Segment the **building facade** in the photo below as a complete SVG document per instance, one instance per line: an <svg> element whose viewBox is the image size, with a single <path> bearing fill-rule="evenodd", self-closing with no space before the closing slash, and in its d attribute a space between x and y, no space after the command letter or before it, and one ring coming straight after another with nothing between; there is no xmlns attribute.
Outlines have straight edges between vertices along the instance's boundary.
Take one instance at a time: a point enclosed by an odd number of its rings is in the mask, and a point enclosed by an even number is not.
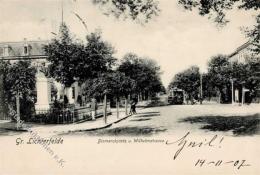
<svg viewBox="0 0 260 175"><path fill-rule="evenodd" d="M260 60L258 59L260 59L259 55L256 55L256 53L252 51L253 46L254 47L252 43L250 41L245 43L239 47L231 54L228 57L231 64L236 62L239 63L245 64L246 63L248 59L252 59L252 58ZM236 80L232 78L231 80L232 88L232 104L239 103L243 104L242 105L246 102L247 102L247 98L246 98L249 94L249 89L246 89L242 84L242 87L241 88L235 87L236 81ZM260 102L260 98L258 97L257 97L252 101L255 102ZM257 93L259 93L260 95L260 88Z"/></svg>
<svg viewBox="0 0 260 175"><path fill-rule="evenodd" d="M35 105L36 110L49 110L52 104L55 99L62 100L65 94L67 97L70 104L77 102L78 95L81 95L81 90L76 81L70 88L65 88L59 83L50 78L47 78L41 70L48 65L47 59L46 61L47 56L44 51L44 45L48 44L49 41L43 40L31 41L27 41L25 38L23 41L17 42L4 42L0 43L0 59L11 62L12 63L19 60L31 60L31 64L37 68L36 81L36 87L37 101ZM53 89L56 89L57 93L56 92L55 97L52 92Z"/></svg>

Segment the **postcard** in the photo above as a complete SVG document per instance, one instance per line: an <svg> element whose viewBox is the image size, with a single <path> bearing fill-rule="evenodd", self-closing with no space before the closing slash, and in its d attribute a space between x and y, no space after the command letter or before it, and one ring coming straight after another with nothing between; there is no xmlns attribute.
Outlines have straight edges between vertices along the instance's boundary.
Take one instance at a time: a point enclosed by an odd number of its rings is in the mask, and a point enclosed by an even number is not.
<svg viewBox="0 0 260 175"><path fill-rule="evenodd" d="M260 1L231 0L227 1L195 0L28 0L0 0L0 145L0 174L7 175L72 175L158 175L200 175L204 174L217 175L260 175L260 63Z"/></svg>

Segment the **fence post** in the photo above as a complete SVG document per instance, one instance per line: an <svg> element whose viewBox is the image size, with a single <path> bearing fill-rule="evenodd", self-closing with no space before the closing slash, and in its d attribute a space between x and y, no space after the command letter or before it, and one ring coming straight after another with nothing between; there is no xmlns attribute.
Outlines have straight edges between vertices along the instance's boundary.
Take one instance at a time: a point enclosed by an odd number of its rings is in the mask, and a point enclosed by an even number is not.
<svg viewBox="0 0 260 175"><path fill-rule="evenodd" d="M104 107L103 111L104 110L103 116L104 116L105 123L107 123L107 116L106 112L108 111L106 111L107 105L107 96L105 93L104 98L104 104L103 109Z"/></svg>

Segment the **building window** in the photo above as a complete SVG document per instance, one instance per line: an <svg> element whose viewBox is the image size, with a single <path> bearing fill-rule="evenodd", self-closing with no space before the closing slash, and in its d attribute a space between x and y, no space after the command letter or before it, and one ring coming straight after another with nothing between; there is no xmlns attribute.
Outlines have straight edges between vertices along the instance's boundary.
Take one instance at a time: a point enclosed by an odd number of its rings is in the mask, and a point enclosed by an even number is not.
<svg viewBox="0 0 260 175"><path fill-rule="evenodd" d="M75 99L75 87L72 87L72 99Z"/></svg>
<svg viewBox="0 0 260 175"><path fill-rule="evenodd" d="M4 56L4 48L0 48L0 55L3 56Z"/></svg>
<svg viewBox="0 0 260 175"><path fill-rule="evenodd" d="M24 48L24 54L27 55L28 53L28 47L26 45Z"/></svg>
<svg viewBox="0 0 260 175"><path fill-rule="evenodd" d="M4 49L4 56L9 56L9 47L7 45Z"/></svg>
<svg viewBox="0 0 260 175"><path fill-rule="evenodd" d="M28 55L29 53L28 46L24 46L24 55Z"/></svg>

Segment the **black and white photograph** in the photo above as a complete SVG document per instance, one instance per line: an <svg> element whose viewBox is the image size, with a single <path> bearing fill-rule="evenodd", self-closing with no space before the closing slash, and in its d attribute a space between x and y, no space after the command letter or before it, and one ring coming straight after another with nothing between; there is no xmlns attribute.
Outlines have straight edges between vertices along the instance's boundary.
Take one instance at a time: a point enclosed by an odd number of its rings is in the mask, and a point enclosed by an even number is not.
<svg viewBox="0 0 260 175"><path fill-rule="evenodd" d="M0 175L54 175L58 174L93 175L170 175L174 174L181 175L260 175L260 6L260 0L36 0L0 0L0 156Z"/></svg>

